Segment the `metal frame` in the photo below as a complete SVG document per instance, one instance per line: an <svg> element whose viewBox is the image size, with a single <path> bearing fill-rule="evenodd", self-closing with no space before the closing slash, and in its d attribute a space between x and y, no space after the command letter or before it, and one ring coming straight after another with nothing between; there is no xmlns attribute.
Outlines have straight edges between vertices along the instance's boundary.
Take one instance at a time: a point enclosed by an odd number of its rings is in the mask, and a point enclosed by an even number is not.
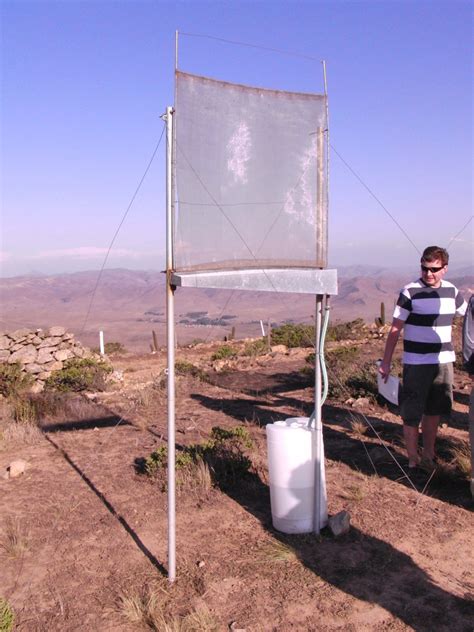
<svg viewBox="0 0 474 632"><path fill-rule="evenodd" d="M321 383L320 350L322 315L326 295L337 294L337 270L307 268L219 270L204 270L192 272L174 272L173 246L174 228L174 170L175 138L173 120L174 109L168 106L165 117L167 128L166 185L166 283L168 389L168 407L167 411L168 427L168 580L173 583L176 578L176 509L175 486L175 334L174 293L177 287L210 288L299 293L309 293L315 295L315 392L314 428L316 434L314 533L319 534L321 527L321 475L324 465L322 455ZM325 133L327 150L329 146L329 131L318 128L318 144L317 187L318 193L317 204L320 209L324 202L324 167L322 155ZM177 70L178 50L178 34L176 30L175 51L175 67ZM326 69L323 61L325 93L327 99ZM316 230L327 231L327 226L321 223ZM329 161L328 152L325 160Z"/></svg>

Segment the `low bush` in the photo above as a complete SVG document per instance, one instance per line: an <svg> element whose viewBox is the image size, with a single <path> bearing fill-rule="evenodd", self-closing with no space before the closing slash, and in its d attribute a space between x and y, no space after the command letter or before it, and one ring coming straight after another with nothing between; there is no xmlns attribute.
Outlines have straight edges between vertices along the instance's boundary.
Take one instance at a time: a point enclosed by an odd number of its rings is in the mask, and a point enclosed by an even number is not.
<svg viewBox="0 0 474 632"><path fill-rule="evenodd" d="M242 352L242 356L254 357L266 354L269 350L267 340L264 338L260 338L247 343L244 348Z"/></svg>
<svg viewBox="0 0 474 632"><path fill-rule="evenodd" d="M360 338L363 332L364 322L362 318L359 318L351 321L329 325L326 336L326 339L330 341L340 341Z"/></svg>
<svg viewBox="0 0 474 632"><path fill-rule="evenodd" d="M11 364L5 363L0 363L0 394L6 397L9 397L18 395L30 387L33 381L32 375L22 372L20 363L16 362Z"/></svg>
<svg viewBox="0 0 474 632"><path fill-rule="evenodd" d="M220 427L213 427L209 441L202 443L192 444L184 447L176 452L176 481L178 488L192 484L195 478L194 473L197 468L202 468L203 463L207 465L211 474L212 481L222 487L234 484L250 470L251 462L244 452L252 447L252 441L246 428L240 426L230 429L224 429ZM144 460L142 469L148 476L156 476L160 478L164 489L165 485L164 474L167 469L167 463L168 457L167 446L163 446L153 452Z"/></svg>
<svg viewBox="0 0 474 632"><path fill-rule="evenodd" d="M98 391L105 390L106 386L106 375L112 372L112 367L103 361L92 358L73 358L64 362L63 368L52 373L45 383L45 388L60 391L71 391L78 392L88 390L94 390Z"/></svg>
<svg viewBox="0 0 474 632"><path fill-rule="evenodd" d="M271 332L271 341L273 345L283 344L289 348L304 347L309 347L314 346L315 332L313 325L297 324L292 324L288 323L279 327L273 328Z"/></svg>
<svg viewBox="0 0 474 632"><path fill-rule="evenodd" d="M128 350L119 342L109 342L104 344L104 350L105 354L110 355L124 354ZM101 350L97 347L90 349L95 353L99 354Z"/></svg>
<svg viewBox="0 0 474 632"><path fill-rule="evenodd" d="M175 363L175 374L183 376L190 376L198 379L202 381L207 382L209 378L208 374L204 371L190 362L183 360L177 360Z"/></svg>
<svg viewBox="0 0 474 632"><path fill-rule="evenodd" d="M233 359L237 357L237 353L233 347L229 345L222 345L217 349L211 357L211 361L226 359Z"/></svg>

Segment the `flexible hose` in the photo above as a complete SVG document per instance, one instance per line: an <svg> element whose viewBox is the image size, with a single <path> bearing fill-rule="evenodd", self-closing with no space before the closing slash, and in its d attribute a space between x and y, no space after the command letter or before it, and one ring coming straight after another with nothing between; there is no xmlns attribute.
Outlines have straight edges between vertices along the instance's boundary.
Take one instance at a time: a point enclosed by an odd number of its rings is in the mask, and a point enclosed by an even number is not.
<svg viewBox="0 0 474 632"><path fill-rule="evenodd" d="M327 370L325 362L324 351L324 345L329 322L330 309L329 304L330 297L326 295L325 310L325 314L322 328L321 332L320 343L320 361L322 374L323 388L323 392L321 402L321 406L323 405L327 397L328 393L328 379Z"/></svg>
<svg viewBox="0 0 474 632"><path fill-rule="evenodd" d="M329 296L325 296L325 313L320 335L319 358L317 358L315 353L315 367L317 362L320 362L323 386L323 391L321 401L321 407L327 398L328 390L328 378L324 355L324 343L328 327L330 310L329 303ZM307 423L309 428L312 426L317 412L314 409Z"/></svg>

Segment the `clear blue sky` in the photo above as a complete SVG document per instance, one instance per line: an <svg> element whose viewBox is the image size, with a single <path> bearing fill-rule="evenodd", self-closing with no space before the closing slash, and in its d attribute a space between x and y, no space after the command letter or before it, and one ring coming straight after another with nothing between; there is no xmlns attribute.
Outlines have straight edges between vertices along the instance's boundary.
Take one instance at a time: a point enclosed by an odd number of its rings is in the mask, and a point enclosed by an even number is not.
<svg viewBox="0 0 474 632"><path fill-rule="evenodd" d="M106 250L157 143L163 124L159 117L173 101L174 35L176 30L293 51L327 61L331 143L396 218L420 249L429 244L446 245L472 216L473 126L473 3L459 1L345 2L235 1L206 2L124 1L1 1L2 28L2 93L1 100L2 168L2 275L7 276L35 271L51 273L100 268ZM330 257L332 265L374 264L405 265L418 259L414 248L335 154L331 154ZM182 34L180 41L179 67L183 70L235 82L290 90L316 92L322 91L322 71L319 62ZM163 142L112 251L107 267L164 268L164 146ZM473 222L451 246L452 263L465 264L472 260Z"/></svg>

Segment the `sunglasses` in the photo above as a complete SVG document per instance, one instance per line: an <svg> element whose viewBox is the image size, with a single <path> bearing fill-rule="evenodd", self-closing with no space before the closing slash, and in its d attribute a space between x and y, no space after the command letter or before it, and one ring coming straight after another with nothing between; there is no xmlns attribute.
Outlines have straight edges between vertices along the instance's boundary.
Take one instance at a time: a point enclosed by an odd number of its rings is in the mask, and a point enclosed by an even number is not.
<svg viewBox="0 0 474 632"><path fill-rule="evenodd" d="M443 269L445 267L444 265L439 267L431 267L423 265L421 265L421 268L423 272L427 272L436 273Z"/></svg>

